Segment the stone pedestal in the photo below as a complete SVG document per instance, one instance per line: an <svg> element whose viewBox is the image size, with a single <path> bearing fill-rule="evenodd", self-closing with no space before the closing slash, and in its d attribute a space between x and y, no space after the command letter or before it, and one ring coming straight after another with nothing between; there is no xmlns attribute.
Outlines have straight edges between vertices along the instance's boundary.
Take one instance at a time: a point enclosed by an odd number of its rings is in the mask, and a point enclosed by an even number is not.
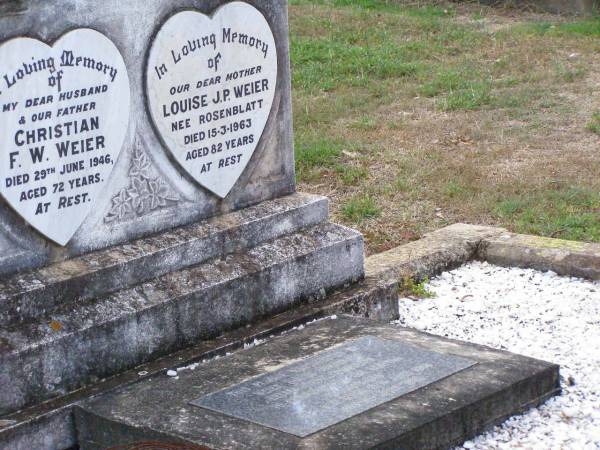
<svg viewBox="0 0 600 450"><path fill-rule="evenodd" d="M327 222L327 202L324 198L301 194L295 194L238 212L129 243L7 278L0 286L3 328L0 332L0 416L41 402L188 346L199 340L216 337L222 332L283 311L300 302L324 297L327 292L359 280L363 275L363 240L357 232Z"/></svg>
<svg viewBox="0 0 600 450"><path fill-rule="evenodd" d="M60 396L205 340L216 337L224 332L282 312L302 303L317 301L333 290L360 280L364 274L363 239L358 232L328 222L328 201L322 197L298 193L194 224L5 278L0 285L1 326L0 334L0 417ZM26 448L36 441L35 429L31 427L22 447L10 429L4 434L0 423L0 443L5 436L10 448ZM50 432L46 427L40 431L40 438ZM69 427L68 422L60 421L60 426Z"/></svg>

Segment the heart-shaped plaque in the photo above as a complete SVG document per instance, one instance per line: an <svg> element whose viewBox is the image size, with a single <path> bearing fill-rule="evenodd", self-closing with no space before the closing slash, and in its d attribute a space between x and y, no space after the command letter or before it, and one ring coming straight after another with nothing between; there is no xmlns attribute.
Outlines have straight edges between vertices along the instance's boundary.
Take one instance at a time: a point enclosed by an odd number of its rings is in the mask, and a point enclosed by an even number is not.
<svg viewBox="0 0 600 450"><path fill-rule="evenodd" d="M67 244L85 219L107 182L119 155L127 132L130 107L130 94L128 74L121 54L112 42L102 34L92 29L77 29L64 35L51 46L32 38L14 38L0 45L0 191L8 204L32 226L45 236L61 245Z"/></svg>
<svg viewBox="0 0 600 450"><path fill-rule="evenodd" d="M232 2L218 8L211 17L195 11L179 12L166 21L157 34L150 50L147 69L147 95L152 119L164 143L184 170L201 185L222 198L226 197L248 164L263 133L273 102L277 79L277 54L273 34L267 20L255 7L243 2Z"/></svg>

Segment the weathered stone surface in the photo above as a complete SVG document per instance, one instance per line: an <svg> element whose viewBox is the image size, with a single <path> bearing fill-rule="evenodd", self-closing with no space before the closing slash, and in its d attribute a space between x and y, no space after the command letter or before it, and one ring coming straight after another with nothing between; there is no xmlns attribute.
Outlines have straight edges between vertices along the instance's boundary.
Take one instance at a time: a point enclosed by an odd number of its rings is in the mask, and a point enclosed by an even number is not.
<svg viewBox="0 0 600 450"><path fill-rule="evenodd" d="M480 346L453 341L408 329L362 320L341 317L336 320L326 320L307 326L304 330L286 334L257 347L235 353L229 357L204 363L193 370L180 370L178 379L160 375L86 403L76 410L79 444L83 450L106 448L115 445L155 439L165 442L185 441L214 448L256 449L261 448L362 449L370 448L435 449L447 448L472 436L484 427L502 420L509 415L538 404L559 391L558 367L552 364ZM410 393L404 395L303 438L190 405L191 400L286 366L322 351L365 336L373 336L475 361L476 365ZM335 368L330 374L333 379L336 375Z"/></svg>
<svg viewBox="0 0 600 450"><path fill-rule="evenodd" d="M480 259L496 265L530 268L544 271L551 270L562 275L579 277L596 280L600 278L600 244L589 243L510 233L503 228L460 224L455 224L430 233L422 239L370 257L366 261L366 278L388 279L401 281L405 276L414 277L433 276L442 271L457 267L472 259Z"/></svg>
<svg viewBox="0 0 600 450"><path fill-rule="evenodd" d="M0 282L0 325L14 324L19 321L40 318L50 313L55 307L104 295L201 262L230 253L242 251L265 241L326 221L328 216L328 200L323 197L297 193L241 210L121 245L91 253L39 269L11 276Z"/></svg>
<svg viewBox="0 0 600 450"><path fill-rule="evenodd" d="M445 378L474 365L473 361L446 354L431 351L396 340L383 339L373 336L363 336L249 380L222 390L210 393L190 403L196 406L251 422L301 437L306 437L377 406Z"/></svg>
<svg viewBox="0 0 600 450"><path fill-rule="evenodd" d="M70 449L76 446L75 424L73 415L70 408L59 408L46 414L31 416L24 420L16 423L12 426L8 424L4 428L0 423L0 448L14 450L61 450Z"/></svg>
<svg viewBox="0 0 600 450"><path fill-rule="evenodd" d="M399 315L398 294L399 281L387 278L383 279L367 276L359 283L351 286L347 289L333 294L328 297L328 302L321 306L327 312L333 314L340 313L373 319L387 322L398 319Z"/></svg>
<svg viewBox="0 0 600 450"><path fill-rule="evenodd" d="M551 270L561 275L580 277L595 280L600 279L600 245L596 244L508 233L502 233L501 235L484 239L479 250L478 257L491 263L506 266L530 268L541 270Z"/></svg>
<svg viewBox="0 0 600 450"><path fill-rule="evenodd" d="M232 254L204 264L164 275L150 282L89 302L58 308L47 318L0 330L0 385L7 387L0 391L0 414L4 414L67 392L102 377L106 377L190 345L200 339L205 339L257 319L283 311L303 299L324 296L325 291L356 281L363 276L363 243L361 235L347 228L331 224L321 224L297 233L264 243L243 253Z"/></svg>
<svg viewBox="0 0 600 450"><path fill-rule="evenodd" d="M367 259L365 268L367 277L387 278L402 281L404 277L412 277L433 276L443 271L460 266L474 257L482 240L486 238L499 235L506 231L500 228L462 224L455 224L427 234L424 238L373 256Z"/></svg>
<svg viewBox="0 0 600 450"><path fill-rule="evenodd" d="M131 111L128 118L129 124L123 148L105 188L99 193L92 210L66 247L54 244L27 225L4 201L0 201L0 241L3 245L0 260L0 271L4 274L59 261L130 240L139 238L292 193L295 189L291 125L290 78L288 46L287 1L252 0L248 1L263 14L273 32L277 53L277 88L263 134L248 165L227 197L222 200L194 181L173 161L154 130L146 109L145 79L146 55L155 34L164 22L177 11L193 8L208 15L227 0L157 0L150 2L143 0L128 0L126 7L120 0L106 0L100 3L94 0L29 0L1 5L5 14L0 15L0 41L26 36L51 44L72 28L92 28L111 40L121 54L130 77ZM155 201L137 202L132 209L122 203L151 191Z"/></svg>
<svg viewBox="0 0 600 450"><path fill-rule="evenodd" d="M367 258L365 280L345 290L331 294L323 302L319 301L301 305L249 328L244 327L219 338L144 365L137 370L125 373L116 378L87 387L78 392L57 398L39 406L3 417L2 419L15 421L14 425L3 427L0 423L0 446L17 449L43 448L52 449L62 447L52 444L42 447L38 442L66 442L71 446L76 444L75 433L70 421L70 409L82 399L136 381L139 377L137 371L147 371L149 377L161 373L163 368L189 364L210 355L232 352L245 342L251 342L256 338L261 339L285 329L330 314L348 313L388 321L398 317L398 284L406 276L432 276L441 268L450 267L472 258L484 259L489 255L490 262L508 265L531 265L530 259L524 260L521 254L530 255L542 249L550 254L563 253L566 259L572 258L574 254L587 254L592 260L580 267L593 267L593 256L597 245L508 234L504 229L457 224L438 231L425 237L423 242L411 243L404 247ZM514 243L518 242L519 251L510 256L504 249L500 260L498 250ZM545 267L557 271L561 270L546 257ZM492 256L487 244L491 242L498 246L494 251L497 256ZM568 265L563 265L568 276L572 274ZM578 276L592 273L588 268ZM502 236L511 236L507 243Z"/></svg>
<svg viewBox="0 0 600 450"><path fill-rule="evenodd" d="M600 279L600 244L564 240L511 233L502 228L461 224L455 224L430 233L422 239L367 258L365 270L367 279L371 277L396 279L400 281L407 276L413 277L432 276L442 271L459 266L472 259L479 259L498 265L550 270L562 275L582 277L589 279Z"/></svg>

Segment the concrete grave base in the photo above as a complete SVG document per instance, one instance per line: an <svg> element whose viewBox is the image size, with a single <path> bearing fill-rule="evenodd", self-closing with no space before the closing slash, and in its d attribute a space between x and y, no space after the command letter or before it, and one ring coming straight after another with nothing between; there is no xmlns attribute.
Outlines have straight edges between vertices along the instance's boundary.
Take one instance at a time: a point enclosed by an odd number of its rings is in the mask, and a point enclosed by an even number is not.
<svg viewBox="0 0 600 450"><path fill-rule="evenodd" d="M542 402L560 391L558 366L530 358L361 319L342 316L320 321L235 354L179 371L176 378L163 374L83 404L75 412L81 450L97 450L151 440L167 443L189 443L213 449L237 448L241 449L288 448L333 449L400 448L404 450L444 449L472 437L486 427ZM445 358L471 362L452 374L447 373L438 380L359 412L355 411L347 418L304 437L189 404L196 399L265 374L303 363L354 342L361 342L365 337L391 343L381 347L390 349L390 358L398 358L391 351L392 342ZM331 394L319 396L325 411L329 402L339 402L337 387L347 372L346 367L328 364L325 377L308 380L306 390L320 390L320 384L331 383ZM422 364L427 372L436 371L438 362L406 358L406 364ZM297 409L305 399L302 392L295 392L299 398L275 400ZM370 387L370 375L360 382L366 393L372 388L394 391L394 386ZM300 421L320 413L312 410L295 414ZM253 382L270 390L266 398L277 397L277 392L263 382ZM262 406L277 413L280 405L267 403ZM394 360L398 371L406 370L400 359ZM306 372L306 377L314 377L314 368ZM276 422L281 422L281 417L271 417ZM369 346L363 347L368 356Z"/></svg>
<svg viewBox="0 0 600 450"><path fill-rule="evenodd" d="M398 318L398 290L405 278L431 277L445 270L450 270L475 259L507 266L531 267L540 270L552 270L562 275L600 279L600 245L513 234L501 228L456 224L428 234L422 239L367 258L365 262L365 279L322 298L303 304L294 303L294 307L281 314L259 320L209 340L197 339L184 349L162 356L155 356L138 366L102 380L89 379L81 388L67 392L65 388L47 401L40 401L25 409L0 415L0 447L13 450L48 449L65 449L78 445L72 410L86 400L165 373L167 368L178 367L239 350L256 339L263 339L307 322L333 314L350 314L386 321ZM233 216L227 215L213 223L220 230L217 236L246 236L248 247L259 245L262 240L280 237L300 228L312 228L327 219L326 199L299 194L267 204L261 214L251 208ZM178 248L208 248L203 243L206 235L194 232L189 234L180 228L169 240L149 239L129 248L130 255L109 252L101 261L112 261L119 282L127 282L121 261L139 261L141 267L146 256L160 272L160 254L174 254L167 244L172 241L174 251L179 252ZM68 266L58 266L57 278L45 277L42 285L27 282L23 287L34 286L41 292L61 281L63 267L68 274ZM51 333L47 322L41 342L51 346L61 342L61 336L69 337L64 331ZM262 216L270 223L280 224L275 235L265 235ZM195 253L182 253L181 266L200 262ZM19 378L9 371L7 380L1 385L13 387ZM11 353L0 337L0 355ZM193 229L203 230L206 224L200 224ZM32 322L21 314L18 320ZM92 268L84 274L93 275L96 269ZM231 242L244 243L239 237ZM88 260L93 263L97 259L93 256ZM19 316L13 314L11 322ZM20 295L17 288L15 300ZM50 301L48 311L53 311ZM88 287L101 285L92 283ZM233 251L239 251L237 244Z"/></svg>

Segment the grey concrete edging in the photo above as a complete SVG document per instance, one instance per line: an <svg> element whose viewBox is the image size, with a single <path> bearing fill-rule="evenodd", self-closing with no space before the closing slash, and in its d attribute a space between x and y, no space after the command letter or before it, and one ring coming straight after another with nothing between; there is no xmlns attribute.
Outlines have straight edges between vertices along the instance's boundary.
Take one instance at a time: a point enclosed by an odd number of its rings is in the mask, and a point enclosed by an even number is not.
<svg viewBox="0 0 600 450"><path fill-rule="evenodd" d="M551 270L560 275L578 277L594 280L600 280L600 244L589 243L509 233L507 232L482 240L478 252L478 258L497 265L530 268L545 271Z"/></svg>
<svg viewBox="0 0 600 450"><path fill-rule="evenodd" d="M501 266L530 268L545 271L551 270L560 275L579 277L594 280L600 279L600 244L566 240L511 233L502 228L462 224L458 223L435 231L416 241L367 258L366 263L366 275L384 278L391 278L401 281L406 277L422 278L426 276L430 277L443 271L455 268L473 259L485 261Z"/></svg>
<svg viewBox="0 0 600 450"><path fill-rule="evenodd" d="M393 279L400 281L407 277L413 277L420 278L433 276L445 270L449 270L457 267L476 257L480 245L483 240L506 233L504 229L499 228L461 224L455 224L430 233L421 239L369 257L365 263L366 275L386 279Z"/></svg>

